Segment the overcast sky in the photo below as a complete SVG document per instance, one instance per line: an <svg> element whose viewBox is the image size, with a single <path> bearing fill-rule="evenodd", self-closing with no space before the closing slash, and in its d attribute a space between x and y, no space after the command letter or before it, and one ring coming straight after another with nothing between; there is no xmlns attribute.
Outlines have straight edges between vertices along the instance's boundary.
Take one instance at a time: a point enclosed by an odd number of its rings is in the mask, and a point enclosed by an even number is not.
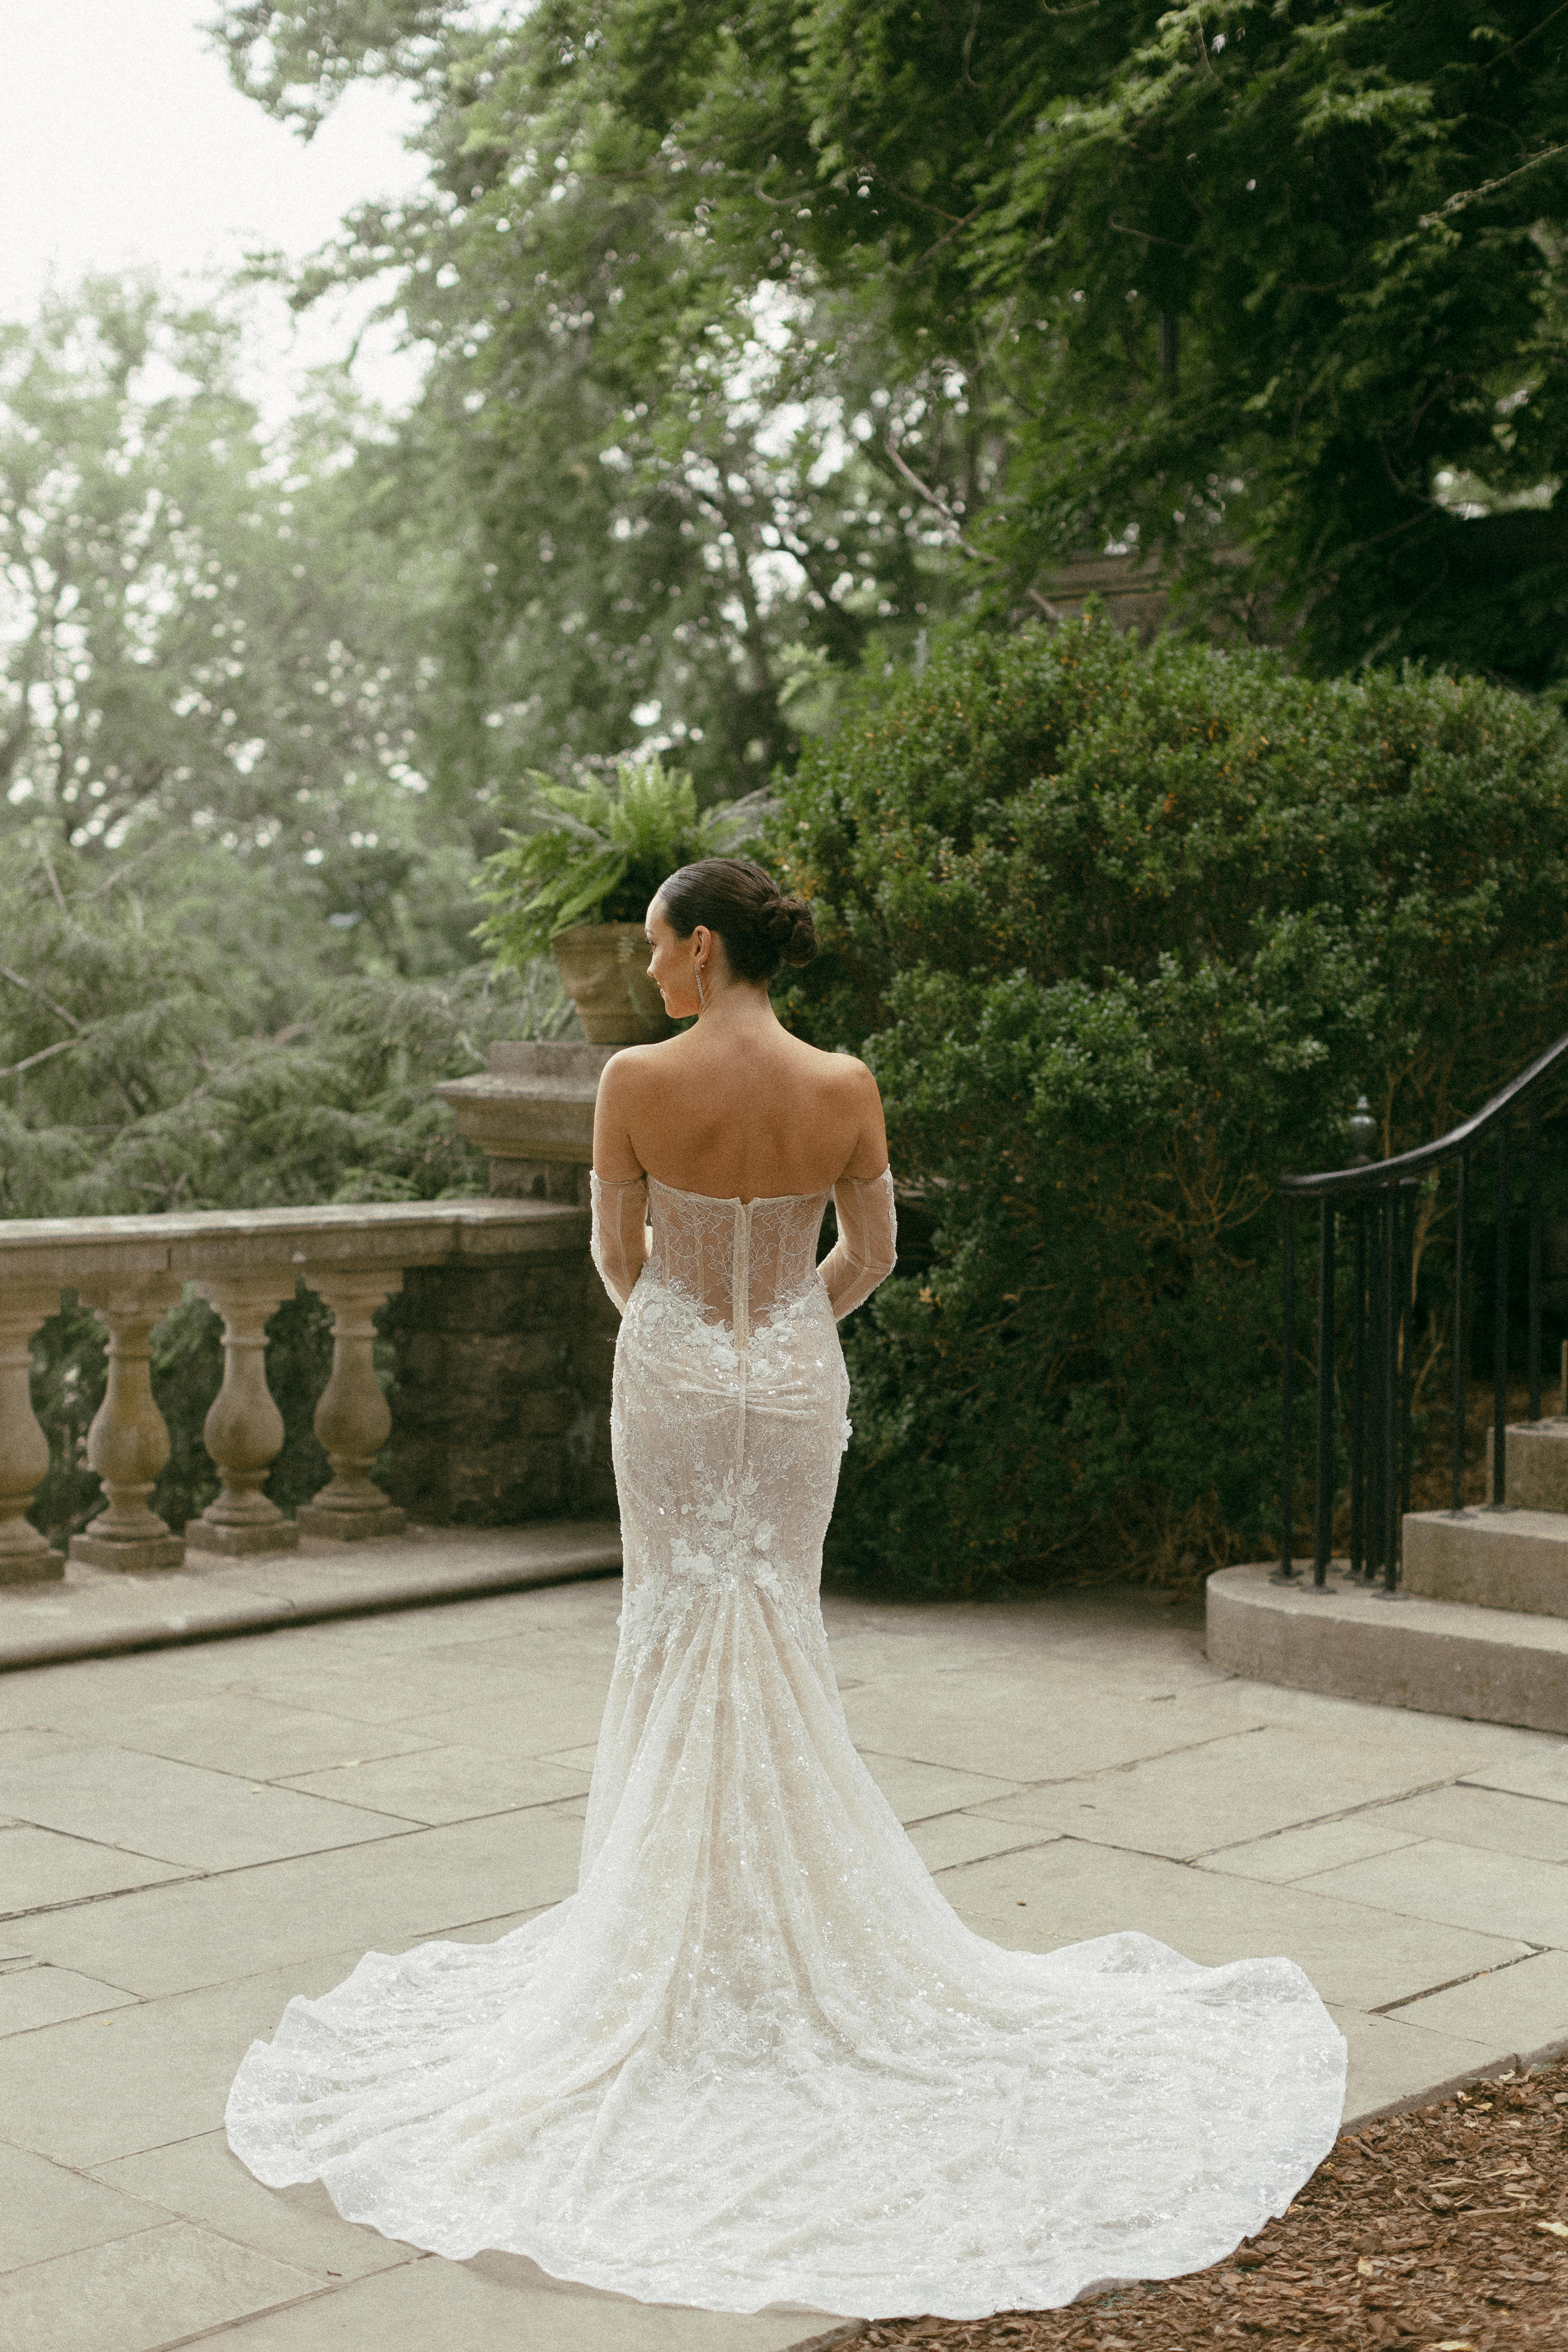
<svg viewBox="0 0 1568 2352"><path fill-rule="evenodd" d="M90 269L151 263L172 280L188 281L237 264L248 247L280 248L298 258L329 238L344 211L367 198L405 194L420 182L423 163L402 145L414 111L402 92L375 87L354 88L309 147L236 91L202 25L218 13L218 0L0 0L0 318L26 318L50 275L66 284ZM294 373L346 349L359 315L346 310L309 321L295 334L280 301L267 308L255 353L256 388L274 418L286 407ZM369 338L358 371L366 389L394 404L408 397L418 377L415 362L395 356L391 335Z"/></svg>

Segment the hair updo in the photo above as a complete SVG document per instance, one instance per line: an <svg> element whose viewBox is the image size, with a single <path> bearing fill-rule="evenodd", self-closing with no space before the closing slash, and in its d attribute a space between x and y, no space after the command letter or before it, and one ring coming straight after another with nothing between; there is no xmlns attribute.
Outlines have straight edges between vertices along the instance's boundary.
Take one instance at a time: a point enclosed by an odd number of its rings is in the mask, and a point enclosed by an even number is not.
<svg viewBox="0 0 1568 2352"><path fill-rule="evenodd" d="M688 939L700 925L710 929L722 940L731 971L737 979L753 983L769 982L784 963L804 967L816 953L816 940L811 910L801 898L784 896L765 870L750 858L722 856L704 859L680 868L663 883L656 895L679 938Z"/></svg>

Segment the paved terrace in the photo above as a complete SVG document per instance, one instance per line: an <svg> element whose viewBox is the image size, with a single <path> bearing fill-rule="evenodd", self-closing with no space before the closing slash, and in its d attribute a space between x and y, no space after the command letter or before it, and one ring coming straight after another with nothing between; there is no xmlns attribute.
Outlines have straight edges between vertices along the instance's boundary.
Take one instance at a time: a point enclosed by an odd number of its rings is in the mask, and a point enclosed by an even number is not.
<svg viewBox="0 0 1568 2352"><path fill-rule="evenodd" d="M329 1988L370 1948L497 1936L573 1887L595 1730L613 1654L618 1582L595 1580L0 1675L0 2340L30 2352L138 2352L220 2339L239 2352L776 2352L837 2333L830 2318L794 2313L740 2319L651 2307L556 2284L510 2256L448 2264L342 2223L316 2188L268 2193L228 2155L220 2127L227 2084L248 2041L271 2031L289 1995ZM1351 2039L1352 2116L1568 2042L1568 1747L1560 1738L1315 1696L1228 1677L1205 1661L1198 1612L1122 1592L1000 1608L829 1605L828 1622L855 1738L961 1916L991 1938L1037 1949L1133 1925L1206 1962L1283 1951L1305 1966ZM410 1569L433 1591L431 1537ZM396 1569L396 1543L375 1547L383 1580Z"/></svg>

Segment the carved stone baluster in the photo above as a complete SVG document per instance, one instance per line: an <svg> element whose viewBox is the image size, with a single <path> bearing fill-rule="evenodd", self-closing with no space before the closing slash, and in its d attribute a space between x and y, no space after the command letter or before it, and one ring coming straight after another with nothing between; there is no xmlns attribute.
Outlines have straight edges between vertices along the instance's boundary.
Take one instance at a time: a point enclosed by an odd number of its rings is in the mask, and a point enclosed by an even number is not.
<svg viewBox="0 0 1568 2352"><path fill-rule="evenodd" d="M0 1585L27 1584L62 1578L66 1560L25 1517L37 1486L48 1471L48 1443L33 1412L30 1392L30 1341L39 1328L59 1307L59 1285L7 1283L0 1295Z"/></svg>
<svg viewBox="0 0 1568 2352"><path fill-rule="evenodd" d="M153 1328L181 1298L180 1280L167 1274L120 1278L108 1276L80 1286L79 1295L110 1333L108 1388L88 1433L87 1460L100 1479L108 1504L84 1532L70 1538L70 1559L95 1566L131 1571L179 1568L184 1562L184 1544L150 1507L147 1499L170 1453L169 1432L153 1397L150 1375L150 1341Z"/></svg>
<svg viewBox="0 0 1568 2352"><path fill-rule="evenodd" d="M284 1423L266 1379L267 1320L294 1292L293 1278L270 1272L198 1278L196 1287L224 1321L225 1370L223 1383L204 1423L204 1441L224 1483L217 1497L185 1528L186 1543L229 1555L252 1555L296 1549L300 1529L260 1489L284 1442Z"/></svg>
<svg viewBox="0 0 1568 2352"><path fill-rule="evenodd" d="M391 1430L391 1415L374 1367L374 1310L402 1287L402 1273L389 1269L318 1268L307 1265L303 1277L334 1312L332 1375L314 1413L315 1433L327 1453L334 1475L327 1486L297 1513L297 1526L306 1534L352 1541L403 1532L406 1514L391 1504L367 1474Z"/></svg>

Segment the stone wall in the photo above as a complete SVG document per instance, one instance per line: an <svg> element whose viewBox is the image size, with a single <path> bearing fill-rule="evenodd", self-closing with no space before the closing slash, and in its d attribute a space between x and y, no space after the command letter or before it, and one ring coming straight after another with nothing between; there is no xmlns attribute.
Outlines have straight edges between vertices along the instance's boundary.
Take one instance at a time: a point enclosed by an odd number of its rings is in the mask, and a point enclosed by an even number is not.
<svg viewBox="0 0 1568 2352"><path fill-rule="evenodd" d="M607 1417L617 1317L582 1245L477 1264L411 1269L380 1321L394 1346L393 1431L383 1463L389 1496L416 1520L427 1525L507 1525L553 1517L614 1517L616 1510Z"/></svg>

